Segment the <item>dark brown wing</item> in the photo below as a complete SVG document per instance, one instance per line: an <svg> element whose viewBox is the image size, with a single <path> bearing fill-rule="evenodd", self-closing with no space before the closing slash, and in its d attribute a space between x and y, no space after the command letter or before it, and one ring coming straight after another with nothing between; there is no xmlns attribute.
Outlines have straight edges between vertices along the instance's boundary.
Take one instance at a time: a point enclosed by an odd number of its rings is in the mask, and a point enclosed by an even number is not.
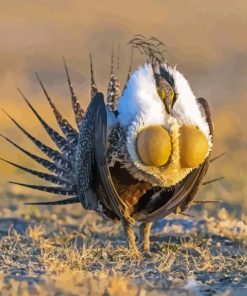
<svg viewBox="0 0 247 296"><path fill-rule="evenodd" d="M186 210L186 209L195 196L202 182L203 178L208 170L209 162L208 157L204 162L204 163L194 170L178 185L171 191L167 191L161 188L156 192L155 192L154 196L150 201L146 203L145 207L139 213L137 212L135 213L136 217L139 217L139 220L147 222L157 220L173 212ZM202 98L197 99L197 100L204 112L206 117L207 122L209 126L211 136L213 137L213 126L210 113L208 104L206 100Z"/></svg>
<svg viewBox="0 0 247 296"><path fill-rule="evenodd" d="M103 94L98 93L97 96L100 96L98 107L96 114L95 123L95 153L96 167L97 173L99 177L99 182L101 185L101 195L100 197L102 202L107 208L112 210L116 216L120 219L126 219L132 221L128 214L127 205L122 201L117 192L112 181L107 161L107 157L106 153L107 147L107 118L106 109L103 97Z"/></svg>

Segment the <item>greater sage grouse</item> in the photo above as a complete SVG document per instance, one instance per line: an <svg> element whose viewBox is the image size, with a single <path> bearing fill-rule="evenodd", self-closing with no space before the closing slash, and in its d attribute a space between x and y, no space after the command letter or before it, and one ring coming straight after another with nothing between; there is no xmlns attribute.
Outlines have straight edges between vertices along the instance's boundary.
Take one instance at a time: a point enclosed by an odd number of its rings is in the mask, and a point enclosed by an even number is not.
<svg viewBox="0 0 247 296"><path fill-rule="evenodd" d="M72 103L78 130L72 127L56 108L39 77L37 78L52 109L63 135L54 130L42 117L25 96L19 91L30 108L59 150L52 149L34 137L12 117L8 115L15 124L50 160L45 159L31 153L8 138L2 135L8 142L47 169L50 173L37 171L6 160L11 165L51 183L57 186L42 186L11 182L19 185L55 194L67 196L65 199L47 202L28 203L42 205L61 205L75 203L81 203L84 209L93 210L110 219L121 221L131 249L137 252L133 226L140 221L140 237L145 251L149 252L150 246L149 239L152 222L171 213L183 213L192 201L208 169L210 152L212 148L213 130L208 104L205 99L195 97L187 81L179 71L165 63L163 56L162 43L154 38L146 39L142 36L137 36L129 42L133 48L137 48L147 56L147 62L132 72L130 67L127 81L121 95L118 78L113 74L113 56L107 95L107 103L105 104L103 94L98 91L94 78L92 60L90 55L91 77L91 101L85 113L82 109L72 87L66 63L64 63L71 95Z"/></svg>

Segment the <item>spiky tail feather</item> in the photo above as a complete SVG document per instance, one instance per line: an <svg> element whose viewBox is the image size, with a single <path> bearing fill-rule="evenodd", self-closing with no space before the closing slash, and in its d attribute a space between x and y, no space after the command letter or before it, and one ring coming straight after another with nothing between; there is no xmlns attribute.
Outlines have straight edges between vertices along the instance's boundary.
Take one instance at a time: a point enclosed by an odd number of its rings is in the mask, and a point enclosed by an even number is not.
<svg viewBox="0 0 247 296"><path fill-rule="evenodd" d="M32 159L54 174L49 174L34 170L4 159L0 159L15 167L51 183L58 185L57 187L26 184L17 182L10 182L10 183L50 193L69 196L73 196L72 198L61 201L55 201L48 204L65 204L79 202L73 174L74 173L73 169L75 158L75 152L78 142L78 133L69 123L66 119L64 119L49 96L38 74L36 74L37 78L52 109L58 123L58 124L65 136L65 137L62 136L49 125L47 123L40 115L21 91L17 89L29 107L35 115L48 134L60 151L57 151L49 147L33 136L25 129L13 118L8 113L4 111L14 124L47 156L53 161L51 161L37 156L23 148L5 136L1 134L0 135L19 150ZM82 123L84 111L82 109L74 93L71 83L67 67L64 59L64 63L67 79L69 84L72 100L73 108L78 126ZM41 202L38 204L46 204L45 202Z"/></svg>
<svg viewBox="0 0 247 296"><path fill-rule="evenodd" d="M63 169L59 167L54 163L50 161L35 155L28 151L23 148L5 136L1 134L0 135L0 136L10 143L19 150L29 157L34 160L42 166L52 172L63 178L69 179L69 171L65 169Z"/></svg>
<svg viewBox="0 0 247 296"><path fill-rule="evenodd" d="M69 144L75 148L77 144L78 138L78 133L70 124L67 120L63 118L63 117L56 107L54 103L53 103L38 74L37 72L36 75L36 76L42 89L44 93L46 98L50 105L56 118L58 124L67 139Z"/></svg>
<svg viewBox="0 0 247 296"><path fill-rule="evenodd" d="M119 99L120 95L120 84L118 79L114 73L114 56L113 47L112 50L111 61L110 80L108 85L107 96L107 105L110 111L114 112L117 108L117 103Z"/></svg>
<svg viewBox="0 0 247 296"><path fill-rule="evenodd" d="M80 130L80 127L83 120L84 115L84 111L81 107L79 102L74 92L70 78L67 65L65 59L66 58L63 58L66 75L69 86L70 91L71 95L72 105L74 112L77 125Z"/></svg>
<svg viewBox="0 0 247 296"><path fill-rule="evenodd" d="M29 101L19 89L18 90L19 92L29 107L31 109L38 119L48 134L53 141L60 150L65 153L69 153L70 151L66 139L63 137L56 131L48 125L34 108Z"/></svg>
<svg viewBox="0 0 247 296"><path fill-rule="evenodd" d="M25 205L65 205L69 204L80 203L79 199L76 195L75 197L67 198L68 199L59 200L48 202L33 202L25 203Z"/></svg>
<svg viewBox="0 0 247 296"><path fill-rule="evenodd" d="M13 118L5 111L3 109L3 111L11 120L32 142L46 155L59 166L65 169L70 168L71 168L71 165L69 161L59 152L51 148L44 144L40 141L34 137L29 133Z"/></svg>
<svg viewBox="0 0 247 296"><path fill-rule="evenodd" d="M11 181L8 182L11 184L19 185L21 186L37 190L50 193L61 195L67 195L67 196L76 194L75 190L71 189L73 188L63 187L55 187L49 186L35 185L22 183Z"/></svg>
<svg viewBox="0 0 247 296"><path fill-rule="evenodd" d="M30 174L38 177L39 178L57 185L64 186L72 186L72 183L69 181L65 179L63 179L55 175L49 174L34 170L28 168L23 166L1 158L0 159L1 160L17 168Z"/></svg>

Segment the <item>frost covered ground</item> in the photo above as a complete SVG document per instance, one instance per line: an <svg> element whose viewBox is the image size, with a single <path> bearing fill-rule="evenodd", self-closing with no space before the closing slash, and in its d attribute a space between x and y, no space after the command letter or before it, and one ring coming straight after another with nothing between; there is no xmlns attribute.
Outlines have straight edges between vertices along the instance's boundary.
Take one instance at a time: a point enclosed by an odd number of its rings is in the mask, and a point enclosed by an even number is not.
<svg viewBox="0 0 247 296"><path fill-rule="evenodd" d="M24 206L23 203L26 199L22 196L14 196L10 193L1 195L0 242L0 295L142 295L246 295L247 287L247 218L236 219L229 216L225 209L219 210L217 217L211 218L201 213L194 218L179 216L171 216L156 223L153 227L151 240L152 244L152 255L147 257L141 254L139 258L130 257L120 225L104 221L94 213L84 212L80 206L55 207L51 208L45 207Z"/></svg>

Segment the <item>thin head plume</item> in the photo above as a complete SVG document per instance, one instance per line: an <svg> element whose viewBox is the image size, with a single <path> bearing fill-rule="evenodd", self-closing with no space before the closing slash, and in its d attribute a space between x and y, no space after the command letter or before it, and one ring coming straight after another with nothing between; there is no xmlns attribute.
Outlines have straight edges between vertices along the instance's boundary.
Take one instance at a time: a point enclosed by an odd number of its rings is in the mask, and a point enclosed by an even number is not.
<svg viewBox="0 0 247 296"><path fill-rule="evenodd" d="M148 38L140 34L136 35L135 36L135 37L129 41L129 45L134 49L136 49L142 54L146 55L148 62L150 62L153 64L158 61L160 63L164 62L165 58L164 54L167 53L169 54L164 43L159 40L155 37L152 36Z"/></svg>
<svg viewBox="0 0 247 296"><path fill-rule="evenodd" d="M91 53L89 54L90 64L91 80L91 97L94 97L95 95L98 91L95 81L94 75L93 64L92 59L92 55Z"/></svg>
<svg viewBox="0 0 247 296"><path fill-rule="evenodd" d="M148 39L153 42L154 42L157 49L159 49L159 50L162 55L165 54L169 54L167 55L171 56L171 54L167 49L167 45L163 42L161 41L157 38L153 36L152 36Z"/></svg>

